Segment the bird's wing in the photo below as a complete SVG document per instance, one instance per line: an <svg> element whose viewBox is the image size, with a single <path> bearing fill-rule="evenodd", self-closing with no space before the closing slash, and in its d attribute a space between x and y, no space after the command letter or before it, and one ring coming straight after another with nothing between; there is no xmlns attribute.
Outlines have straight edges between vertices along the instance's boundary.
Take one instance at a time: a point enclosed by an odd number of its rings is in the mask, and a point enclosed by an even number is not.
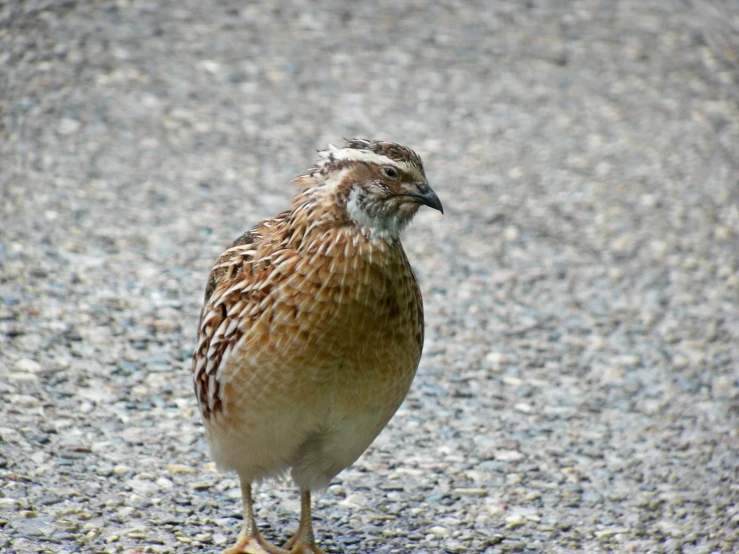
<svg viewBox="0 0 739 554"><path fill-rule="evenodd" d="M263 240L263 236L259 227L245 233L230 245L221 255L211 271L206 288L204 303L199 322L197 346L193 358L192 373L196 395L203 415L207 420L213 412L219 412L222 408L220 385L217 373L218 369L228 356L245 331L238 321L243 321L244 311L248 312L266 295L258 290L244 296L244 289L253 284L258 277L254 273L255 264L258 264L257 252Z"/></svg>
<svg viewBox="0 0 739 554"><path fill-rule="evenodd" d="M204 304L207 304L218 284L224 281L231 281L242 271L244 262L250 260L253 256L257 244L262 237L261 234L254 229L246 232L233 242L219 257L209 275L208 281L205 292Z"/></svg>

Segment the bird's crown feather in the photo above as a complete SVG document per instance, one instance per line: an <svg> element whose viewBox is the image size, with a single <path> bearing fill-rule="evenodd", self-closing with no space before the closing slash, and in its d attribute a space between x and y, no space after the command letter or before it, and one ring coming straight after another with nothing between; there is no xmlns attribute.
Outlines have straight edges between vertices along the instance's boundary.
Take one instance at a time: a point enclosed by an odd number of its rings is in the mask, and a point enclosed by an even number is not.
<svg viewBox="0 0 739 554"><path fill-rule="evenodd" d="M362 163L378 165L390 165L395 166L404 171L424 174L422 159L411 149L393 142L379 141L373 141L357 138L347 139L345 145L340 148L330 143L326 149L317 151L319 158L314 167L310 168L307 173L296 178L294 182L304 187L319 185L325 182L331 173L341 170L355 163Z"/></svg>

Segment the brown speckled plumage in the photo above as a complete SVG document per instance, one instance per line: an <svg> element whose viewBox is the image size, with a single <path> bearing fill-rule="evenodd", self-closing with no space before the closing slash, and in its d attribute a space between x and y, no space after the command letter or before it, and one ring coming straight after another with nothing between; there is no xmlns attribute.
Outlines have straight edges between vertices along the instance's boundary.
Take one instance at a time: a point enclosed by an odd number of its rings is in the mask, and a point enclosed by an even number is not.
<svg viewBox="0 0 739 554"><path fill-rule="evenodd" d="M303 514L292 552L321 552L314 544L310 520L309 490L327 486L333 476L356 460L392 417L407 393L420 359L423 341L423 309L420 290L398 237L422 203L441 210L440 201L427 185L420 158L411 149L392 143L353 139L342 148L328 147L316 167L295 180L302 189L294 198L290 210L264 221L235 241L218 259L208 280L193 365L195 388L213 456L220 467L238 471L244 492L245 530L238 545L230 552L281 552L261 539L251 513L250 483L289 471L303 492Z"/></svg>

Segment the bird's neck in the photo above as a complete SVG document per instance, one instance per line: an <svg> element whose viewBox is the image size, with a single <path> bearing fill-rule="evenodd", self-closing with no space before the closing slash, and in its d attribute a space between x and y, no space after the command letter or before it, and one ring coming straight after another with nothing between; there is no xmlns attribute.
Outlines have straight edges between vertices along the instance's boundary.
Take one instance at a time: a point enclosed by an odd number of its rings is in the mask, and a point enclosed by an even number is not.
<svg viewBox="0 0 739 554"><path fill-rule="evenodd" d="M325 185L306 188L293 198L290 217L287 223L288 227L286 231L291 237L291 244L300 243L305 244L323 235L333 229L342 229L349 234L356 234L363 239L371 242L392 245L398 242L404 226L395 221L381 221L362 212L352 199L350 189L339 187L329 187Z"/></svg>

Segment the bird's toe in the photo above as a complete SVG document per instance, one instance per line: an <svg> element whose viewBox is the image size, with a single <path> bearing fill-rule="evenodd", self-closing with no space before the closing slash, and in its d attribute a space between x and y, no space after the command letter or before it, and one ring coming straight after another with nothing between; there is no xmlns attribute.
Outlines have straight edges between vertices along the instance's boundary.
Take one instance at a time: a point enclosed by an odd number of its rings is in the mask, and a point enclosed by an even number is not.
<svg viewBox="0 0 739 554"><path fill-rule="evenodd" d="M298 544L289 550L289 554L327 554L315 544L308 545L304 544Z"/></svg>
<svg viewBox="0 0 739 554"><path fill-rule="evenodd" d="M266 541L260 536L243 537L242 535L236 545L223 551L223 554L288 554L288 551L280 548Z"/></svg>

